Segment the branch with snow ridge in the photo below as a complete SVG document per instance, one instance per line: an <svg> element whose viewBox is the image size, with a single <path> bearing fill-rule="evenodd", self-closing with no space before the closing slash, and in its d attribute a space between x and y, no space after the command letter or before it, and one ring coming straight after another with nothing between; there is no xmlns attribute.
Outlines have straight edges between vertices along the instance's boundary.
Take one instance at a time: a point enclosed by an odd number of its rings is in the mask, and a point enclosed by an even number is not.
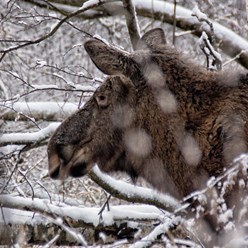
<svg viewBox="0 0 248 248"><path fill-rule="evenodd" d="M32 132L10 133L2 134L0 137L0 146L8 145L12 144L19 145L28 145L42 142L43 141L50 137L51 135L57 128L60 124L61 123L55 122L57 123L52 123L47 126L47 127L40 130L36 132Z"/></svg>
<svg viewBox="0 0 248 248"><path fill-rule="evenodd" d="M26 120L28 117L36 121L38 120L53 121L61 121L67 117L72 114L78 109L78 103L58 102L23 102L19 101L12 104L0 105L1 112L0 116L1 120L13 121L13 120L17 121L22 120Z"/></svg>
<svg viewBox="0 0 248 248"><path fill-rule="evenodd" d="M173 212L175 209L180 207L179 203L176 199L169 195L163 194L151 189L146 188L132 185L122 181L115 179L100 171L100 170L96 165L89 174L90 178L110 194L115 197L125 200L129 202L142 203L152 205L157 207L166 211Z"/></svg>

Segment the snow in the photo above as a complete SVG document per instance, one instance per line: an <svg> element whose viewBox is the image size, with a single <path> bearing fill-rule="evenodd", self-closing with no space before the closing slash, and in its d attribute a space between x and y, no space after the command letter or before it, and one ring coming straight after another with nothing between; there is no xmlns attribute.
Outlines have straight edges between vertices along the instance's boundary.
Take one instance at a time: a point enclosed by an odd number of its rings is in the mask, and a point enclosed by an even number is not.
<svg viewBox="0 0 248 248"><path fill-rule="evenodd" d="M50 32L51 32L55 30L59 24L60 22L60 20L59 20L55 22L51 25L49 33Z"/></svg>
<svg viewBox="0 0 248 248"><path fill-rule="evenodd" d="M231 240L227 245L226 243L225 248L241 247L247 247L248 245L248 240L244 238L238 238Z"/></svg>
<svg viewBox="0 0 248 248"><path fill-rule="evenodd" d="M197 17L199 21L204 21L208 20L208 19L207 15L200 11L201 10L197 7L199 6L195 6L192 11L192 16L196 16Z"/></svg>
<svg viewBox="0 0 248 248"><path fill-rule="evenodd" d="M32 85L33 88L39 90L48 89L49 88L58 89L60 88L56 85L52 84L46 85L45 83L44 85L42 84L40 85Z"/></svg>
<svg viewBox="0 0 248 248"><path fill-rule="evenodd" d="M218 219L219 223L228 223L229 220L232 219L233 215L233 210L231 209L226 209L228 210L223 213L219 215Z"/></svg>
<svg viewBox="0 0 248 248"><path fill-rule="evenodd" d="M81 5L80 10L86 9L90 8L90 7L98 4L102 2L103 1L97 0L89 0L85 2L84 2L82 6Z"/></svg>

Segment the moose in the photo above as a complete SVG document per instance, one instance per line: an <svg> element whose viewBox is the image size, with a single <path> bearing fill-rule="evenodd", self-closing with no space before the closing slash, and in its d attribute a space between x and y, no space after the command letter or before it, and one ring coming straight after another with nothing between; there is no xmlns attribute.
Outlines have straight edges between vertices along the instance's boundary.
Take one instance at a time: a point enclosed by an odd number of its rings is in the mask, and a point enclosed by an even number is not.
<svg viewBox="0 0 248 248"><path fill-rule="evenodd" d="M138 42L136 51L129 53L97 39L89 39L84 46L93 63L104 73L110 75L95 92L85 105L61 124L51 138L48 147L49 173L52 178L65 180L68 176L81 177L88 173L96 163L103 172L120 171L126 172L134 181L139 177L143 177L158 191L168 193L179 199L186 196L195 191L206 187L207 180L211 177L217 177L231 165L234 158L243 153L247 152L248 142L248 78L247 74L209 71L193 62L174 48L167 44L164 31L160 27L146 32Z"/></svg>

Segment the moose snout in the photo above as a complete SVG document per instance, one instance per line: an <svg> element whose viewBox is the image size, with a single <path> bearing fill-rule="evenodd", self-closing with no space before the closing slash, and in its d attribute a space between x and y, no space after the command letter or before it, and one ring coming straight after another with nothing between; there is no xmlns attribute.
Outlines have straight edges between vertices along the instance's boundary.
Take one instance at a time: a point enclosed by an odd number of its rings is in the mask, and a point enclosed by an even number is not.
<svg viewBox="0 0 248 248"><path fill-rule="evenodd" d="M49 176L54 179L57 179L64 180L69 176L76 177L80 177L85 175L91 168L93 164L91 161L90 157L90 152L88 148L86 147L82 147L77 149L71 145L67 145L69 146L56 146L55 150L54 147L50 149L48 154L49 160L48 159L49 165Z"/></svg>
<svg viewBox="0 0 248 248"><path fill-rule="evenodd" d="M60 160L58 154L54 153L56 154L53 154L48 157L49 169L49 176L54 179L58 179L59 178L60 164Z"/></svg>

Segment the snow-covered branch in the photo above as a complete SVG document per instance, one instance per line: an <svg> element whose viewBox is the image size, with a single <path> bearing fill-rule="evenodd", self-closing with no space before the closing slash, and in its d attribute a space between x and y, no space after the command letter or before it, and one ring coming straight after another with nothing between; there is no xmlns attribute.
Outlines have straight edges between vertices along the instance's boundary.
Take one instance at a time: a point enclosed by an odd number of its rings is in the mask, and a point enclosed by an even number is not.
<svg viewBox="0 0 248 248"><path fill-rule="evenodd" d="M201 36L199 42L200 43L200 47L206 56L207 62L207 69L210 70L215 70L215 69L214 65L218 71L222 69L222 59L220 53L217 52L211 44L206 33L204 31ZM211 64L210 62L210 56L213 56L213 60Z"/></svg>
<svg viewBox="0 0 248 248"><path fill-rule="evenodd" d="M215 37L218 44L221 40L220 49L232 58L242 51L244 51L237 60L240 64L246 68L248 68L248 42L240 36L229 29L216 22L210 20L213 25L215 32ZM133 0L133 4L135 5L138 16L139 15L147 17L151 17L158 20L163 16L163 21L173 25L173 16L174 4L169 3L165 1L151 0L144 1L140 0ZM192 17L192 11L178 5L177 4L176 21L176 26L184 30L194 30L194 34L200 37L204 30L209 36L211 31L208 24L202 25L196 17Z"/></svg>
<svg viewBox="0 0 248 248"><path fill-rule="evenodd" d="M28 116L33 119L35 120L56 121L61 121L67 117L75 112L78 108L78 104L76 103L54 102L19 102L21 101L10 104L4 105L0 108L2 109L2 113L0 114L0 118L3 120L27 120L26 116Z"/></svg>
<svg viewBox="0 0 248 248"><path fill-rule="evenodd" d="M153 205L166 211L172 212L179 207L178 201L171 196L160 193L154 190L137 186L132 185L119 180L116 180L106 174L102 173L96 165L89 174L92 180L94 181L110 194L118 198L125 200L129 202L143 203Z"/></svg>
<svg viewBox="0 0 248 248"><path fill-rule="evenodd" d="M154 228L154 230L148 234L148 235L131 245L130 248L136 248L149 247L153 244L155 243L159 236L163 235L167 235L170 236L169 231L170 233L170 229L175 228L180 224L181 218L179 217L175 217L164 223L160 224ZM165 245L172 245L177 244L176 240L173 239L172 243L171 240L168 238L169 239L165 240ZM198 248L202 246L196 244L192 242L192 247ZM186 245L188 243L181 243Z"/></svg>
<svg viewBox="0 0 248 248"><path fill-rule="evenodd" d="M103 211L100 218L99 213L101 210L101 208L92 207L72 206L62 203L52 203L48 200L44 200L36 198L32 199L18 196L4 195L0 195L0 202L2 207L14 209L25 210L42 214L53 217L68 218L72 220L78 221L75 227L84 225L89 226L97 226L100 224L107 226L113 225L117 221L152 221L161 220L167 217L159 209L153 206L145 205L131 205L111 206L109 211ZM11 224L11 219L9 221ZM13 224L13 218L12 221Z"/></svg>
<svg viewBox="0 0 248 248"><path fill-rule="evenodd" d="M36 132L32 132L10 133L2 134L0 137L0 145L2 146L11 144L22 145L27 145L32 144L39 143L45 140L49 137L51 136L51 135L56 129L60 124L61 123L55 122L57 123L52 123L47 126L47 127L40 130Z"/></svg>

